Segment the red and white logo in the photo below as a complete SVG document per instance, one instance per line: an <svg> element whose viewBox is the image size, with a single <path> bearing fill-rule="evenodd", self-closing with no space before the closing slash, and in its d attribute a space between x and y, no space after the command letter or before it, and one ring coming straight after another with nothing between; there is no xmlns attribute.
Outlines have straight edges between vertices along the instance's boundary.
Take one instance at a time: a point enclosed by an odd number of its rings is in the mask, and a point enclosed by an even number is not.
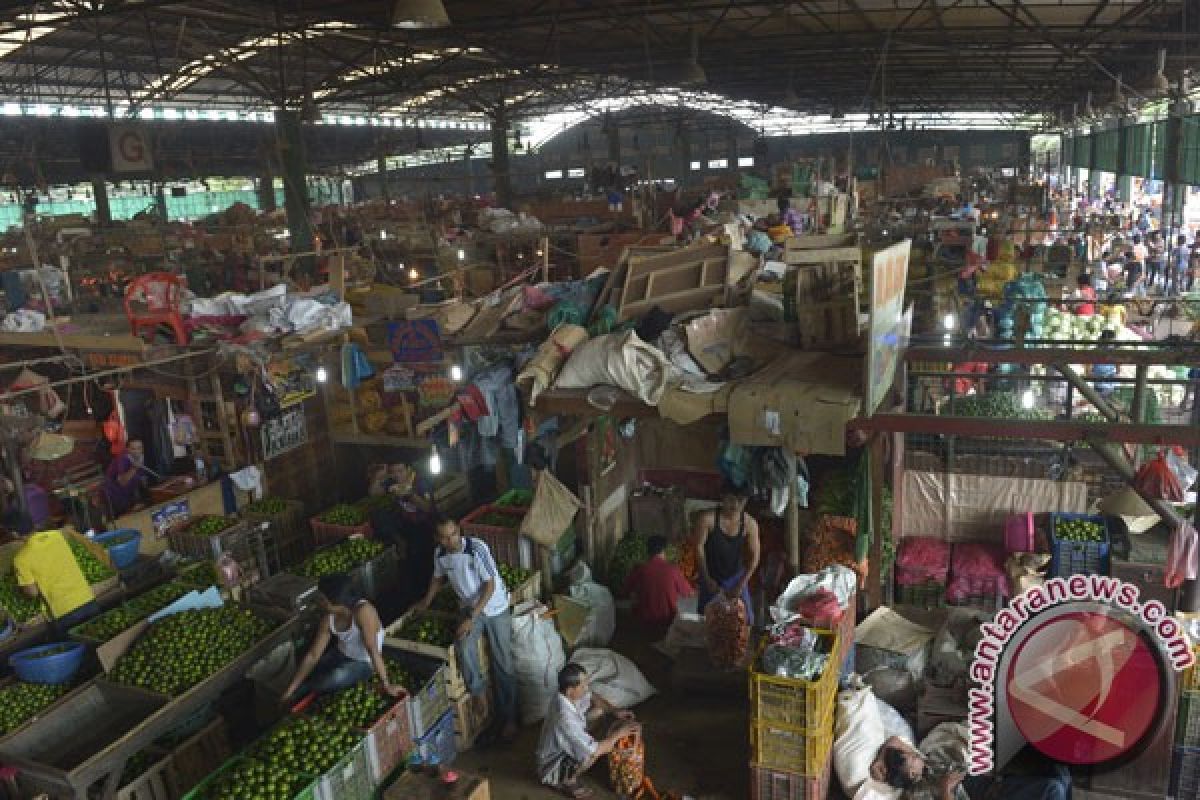
<svg viewBox="0 0 1200 800"><path fill-rule="evenodd" d="M1004 682L1013 721L1025 740L1055 761L1072 764L1101 764L1131 752L1143 739L1162 712L1164 676L1159 657L1145 635L1133 629L1114 616L1098 611L1075 611L1055 616L1040 623L1018 646L1009 663Z"/></svg>

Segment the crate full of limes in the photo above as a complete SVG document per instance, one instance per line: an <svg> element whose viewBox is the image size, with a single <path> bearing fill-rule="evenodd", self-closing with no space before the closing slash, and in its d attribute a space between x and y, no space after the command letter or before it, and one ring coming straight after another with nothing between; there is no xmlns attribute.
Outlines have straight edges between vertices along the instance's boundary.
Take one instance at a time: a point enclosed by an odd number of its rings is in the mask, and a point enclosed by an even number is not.
<svg viewBox="0 0 1200 800"><path fill-rule="evenodd" d="M1050 520L1051 577L1065 577L1075 574L1107 574L1109 570L1110 535L1104 517L1072 513L1051 513Z"/></svg>
<svg viewBox="0 0 1200 800"><path fill-rule="evenodd" d="M318 579L326 575L348 573L384 554L386 546L377 540L355 537L322 549L309 556L297 570L300 575Z"/></svg>
<svg viewBox="0 0 1200 800"><path fill-rule="evenodd" d="M343 503L332 506L309 520L316 546L320 546L341 541L351 537L369 537L373 534L370 519L370 511L361 504L347 504Z"/></svg>

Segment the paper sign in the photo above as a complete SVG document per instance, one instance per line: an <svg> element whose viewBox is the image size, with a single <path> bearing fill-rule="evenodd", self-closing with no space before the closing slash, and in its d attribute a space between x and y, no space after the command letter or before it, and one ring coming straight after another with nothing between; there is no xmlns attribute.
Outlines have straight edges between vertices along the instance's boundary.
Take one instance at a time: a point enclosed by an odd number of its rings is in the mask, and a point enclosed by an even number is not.
<svg viewBox="0 0 1200 800"><path fill-rule="evenodd" d="M307 435L304 406L296 406L278 417L264 422L261 429L261 437L264 461L269 460L295 449L307 442Z"/></svg>
<svg viewBox="0 0 1200 800"><path fill-rule="evenodd" d="M872 268L871 305L865 381L866 406L863 412L868 416L876 411L892 387L905 338L903 304L911 246L911 240L905 240L874 254Z"/></svg>

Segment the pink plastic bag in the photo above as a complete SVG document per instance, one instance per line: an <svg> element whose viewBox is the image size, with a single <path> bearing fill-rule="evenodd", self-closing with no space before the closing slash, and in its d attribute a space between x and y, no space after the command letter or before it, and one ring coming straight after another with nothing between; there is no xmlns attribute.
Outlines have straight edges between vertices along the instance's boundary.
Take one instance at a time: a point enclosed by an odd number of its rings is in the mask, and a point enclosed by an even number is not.
<svg viewBox="0 0 1200 800"><path fill-rule="evenodd" d="M1020 514L1010 515L1005 521L1005 548L1006 554L1030 552L1035 552L1035 531L1033 513L1027 512Z"/></svg>
<svg viewBox="0 0 1200 800"><path fill-rule="evenodd" d="M795 611L806 620L819 627L833 629L842 619L843 610L839 604L836 594L824 588L820 588L802 597L794 606Z"/></svg>
<svg viewBox="0 0 1200 800"><path fill-rule="evenodd" d="M900 542L896 559L896 583L901 586L909 586L929 582L945 583L950 567L950 545L942 539L934 537L906 537Z"/></svg>
<svg viewBox="0 0 1200 800"><path fill-rule="evenodd" d="M947 601L953 604L1007 598L1009 594L1008 579L1003 567L1005 555L999 546L979 543L959 543L954 546L951 559L950 583L946 593Z"/></svg>
<svg viewBox="0 0 1200 800"><path fill-rule="evenodd" d="M1175 589L1185 581L1195 579L1200 571L1200 545L1196 529L1189 522L1184 522L1181 526L1172 532L1169 543L1164 583L1166 588Z"/></svg>

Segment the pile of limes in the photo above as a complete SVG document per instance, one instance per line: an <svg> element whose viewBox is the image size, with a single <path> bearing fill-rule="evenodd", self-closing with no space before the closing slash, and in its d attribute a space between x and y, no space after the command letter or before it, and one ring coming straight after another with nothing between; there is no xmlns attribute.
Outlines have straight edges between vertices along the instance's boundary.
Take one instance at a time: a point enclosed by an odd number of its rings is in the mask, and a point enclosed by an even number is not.
<svg viewBox="0 0 1200 800"><path fill-rule="evenodd" d="M310 781L290 772L279 765L256 759L241 759L213 779L199 794L197 800L291 800L304 789Z"/></svg>
<svg viewBox="0 0 1200 800"><path fill-rule="evenodd" d="M517 567L513 567L506 564L499 564L498 569L507 589L511 591L521 586L529 580L532 575L532 571Z"/></svg>
<svg viewBox="0 0 1200 800"><path fill-rule="evenodd" d="M401 628L398 638L428 644L438 647L448 647L454 643L455 637L455 631L447 620L426 614L418 614L409 618Z"/></svg>
<svg viewBox="0 0 1200 800"><path fill-rule="evenodd" d="M214 515L203 517L193 523L189 529L191 535L199 537L211 537L219 534L231 527L238 521L234 518Z"/></svg>
<svg viewBox="0 0 1200 800"><path fill-rule="evenodd" d="M320 521L327 524L352 527L361 525L366 522L366 513L358 506L347 504L338 504L324 511L319 517Z"/></svg>
<svg viewBox="0 0 1200 800"><path fill-rule="evenodd" d="M0 604L17 624L23 624L27 622L41 611L41 603L39 598L32 598L25 594L19 586L13 573L0 575Z"/></svg>
<svg viewBox="0 0 1200 800"><path fill-rule="evenodd" d="M70 687L66 684L51 685L30 683L17 681L0 689L0 736L6 735L46 709L67 692Z"/></svg>
<svg viewBox="0 0 1200 800"><path fill-rule="evenodd" d="M161 585L126 602L119 606L72 629L72 633L93 641L106 642L152 614L167 606L194 588L181 580L175 580Z"/></svg>
<svg viewBox="0 0 1200 800"><path fill-rule="evenodd" d="M311 555L300 567L300 574L308 577L319 578L326 575L346 573L382 554L386 548L383 544L375 540L359 538L351 538L332 546L321 550Z"/></svg>
<svg viewBox="0 0 1200 800"><path fill-rule="evenodd" d="M267 497L249 504L242 509L244 513L266 516L278 515L284 513L288 507L287 501L281 498Z"/></svg>
<svg viewBox="0 0 1200 800"><path fill-rule="evenodd" d="M317 716L290 717L275 728L249 751L248 756L290 772L320 775L328 771L361 741L361 737L348 727Z"/></svg>
<svg viewBox="0 0 1200 800"><path fill-rule="evenodd" d="M271 630L272 624L248 610L231 607L220 607L180 612L157 621L116 664L111 674L114 681L171 696L179 695L214 674L234 660Z"/></svg>
<svg viewBox="0 0 1200 800"><path fill-rule="evenodd" d="M117 574L112 568L100 560L84 545L72 537L68 537L67 541L80 568L89 584L98 584L113 577Z"/></svg>
<svg viewBox="0 0 1200 800"><path fill-rule="evenodd" d="M1103 525L1084 519L1056 519L1054 526L1054 535L1056 539L1075 542L1101 542L1105 541Z"/></svg>

